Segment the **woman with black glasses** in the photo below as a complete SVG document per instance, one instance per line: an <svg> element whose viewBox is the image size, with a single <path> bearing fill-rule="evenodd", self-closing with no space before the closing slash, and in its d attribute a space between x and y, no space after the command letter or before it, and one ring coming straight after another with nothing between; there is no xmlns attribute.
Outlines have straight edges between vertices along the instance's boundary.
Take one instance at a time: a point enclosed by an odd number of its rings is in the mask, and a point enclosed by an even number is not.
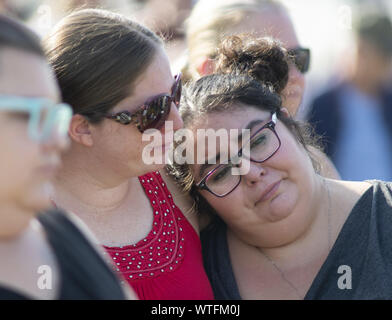
<svg viewBox="0 0 392 320"><path fill-rule="evenodd" d="M302 101L306 83L305 75L309 69L311 56L310 49L302 47L299 40L288 10L281 2L273 0L242 0L218 1L200 0L193 9L186 25L187 43L188 48L186 65L183 69L184 80L196 80L202 76L210 74L216 70L216 60L218 53L217 49L221 46L222 41L228 36L244 33L252 33L253 39L247 40L241 39L245 42L243 49L237 44L231 51L241 50L243 55L248 55L246 67L252 69L252 63L257 63L260 53L256 50L247 53L244 48L250 43L259 37L271 37L281 42L282 46L286 48L290 55L288 78L285 87L279 89L282 100L282 104L292 116L296 116ZM321 175L332 178L340 178L338 173L331 161L326 157L324 153L314 148L309 148L319 160ZM263 77L261 68L258 72L251 75L261 82ZM234 54L230 59L233 64L242 64Z"/></svg>
<svg viewBox="0 0 392 320"><path fill-rule="evenodd" d="M164 171L165 155L173 143L173 133L183 125L177 109L181 95L181 75L173 76L161 40L152 32L143 26L123 16L107 11L93 9L77 11L64 18L45 41L46 52L57 76L64 101L72 105L74 113L69 130L71 145L69 152L64 156L63 165L54 183L53 204L74 213L86 223L104 247L115 265L119 274L134 288L140 299L213 299L213 294L203 267L197 217L192 210L191 201L177 187ZM162 138L151 142L149 132L156 132Z"/></svg>
<svg viewBox="0 0 392 320"><path fill-rule="evenodd" d="M73 110L69 105L61 103L60 94L53 72L47 62L38 37L30 30L16 21L0 15L0 202L0 299L126 299L130 288L123 289L110 266L105 263L101 250L79 219L58 210L52 210L38 215L51 207L50 199L51 182L61 163L61 154L69 144L67 133ZM83 257L82 264L79 257Z"/></svg>
<svg viewBox="0 0 392 320"><path fill-rule="evenodd" d="M185 190L190 192L197 204L200 212L208 212L215 218L201 234L206 269L217 299L391 299L392 245L392 184L379 181L356 182L327 179L316 173L312 154L308 152L308 146L312 144L312 138L304 125L292 119L270 83L283 84L287 79L288 66L281 49L273 42L267 41L263 43L265 56L275 56L274 62L263 69L270 77L268 86L247 75L235 74L215 74L203 77L185 89L180 108L185 127L191 131L194 139L188 140L186 145L201 162L191 161L183 165L175 164L172 169L174 175ZM209 149L211 141L199 134L207 130L237 132L227 144L215 144ZM247 131L248 137L243 139Z"/></svg>

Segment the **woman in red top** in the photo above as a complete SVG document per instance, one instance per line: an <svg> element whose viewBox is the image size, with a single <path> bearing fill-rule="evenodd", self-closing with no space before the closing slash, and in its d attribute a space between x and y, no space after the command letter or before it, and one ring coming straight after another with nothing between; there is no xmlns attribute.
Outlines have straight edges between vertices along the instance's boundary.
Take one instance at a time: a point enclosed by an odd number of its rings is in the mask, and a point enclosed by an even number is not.
<svg viewBox="0 0 392 320"><path fill-rule="evenodd" d="M197 220L187 197L180 192L164 171L160 172L164 164L147 164L142 158L143 150L151 141L143 141L142 134L149 128L159 129L164 141L183 125L177 109L181 92L181 76L173 77L160 39L148 29L120 15L106 11L89 9L76 12L63 19L45 41L47 55L56 73L64 100L73 107L74 113L69 130L71 141L70 151L64 156L62 168L54 184L53 200L56 205L76 214L87 224L105 248L125 280L131 284L141 299L213 299L213 294L203 267ZM154 151L165 151L171 144L154 145Z"/></svg>

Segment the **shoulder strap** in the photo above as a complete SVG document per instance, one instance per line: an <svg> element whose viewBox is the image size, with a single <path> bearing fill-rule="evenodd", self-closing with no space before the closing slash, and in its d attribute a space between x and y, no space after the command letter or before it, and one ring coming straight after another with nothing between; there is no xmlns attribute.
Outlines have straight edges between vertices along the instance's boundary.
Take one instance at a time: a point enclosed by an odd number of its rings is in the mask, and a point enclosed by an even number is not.
<svg viewBox="0 0 392 320"><path fill-rule="evenodd" d="M54 209L39 215L38 219L42 224L44 228L51 246L59 262L62 276L62 291L60 299L123 299L124 295L116 277L110 268L103 260L90 243L78 229L60 210L54 210Z"/></svg>

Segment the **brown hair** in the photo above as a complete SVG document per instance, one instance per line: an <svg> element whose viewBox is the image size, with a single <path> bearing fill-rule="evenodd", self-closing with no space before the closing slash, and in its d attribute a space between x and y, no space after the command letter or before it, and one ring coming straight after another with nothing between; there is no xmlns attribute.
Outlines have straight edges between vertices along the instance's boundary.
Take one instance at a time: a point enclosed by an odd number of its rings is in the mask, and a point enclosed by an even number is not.
<svg viewBox="0 0 392 320"><path fill-rule="evenodd" d="M244 74L248 75L257 80L268 85L271 85L276 93L281 94L283 90L286 86L288 81L289 66L288 64L290 57L286 49L282 46L280 42L267 37L258 38L246 33L226 37L222 42L217 52L216 67L216 72L221 73Z"/></svg>
<svg viewBox="0 0 392 320"><path fill-rule="evenodd" d="M153 32L141 25L121 15L104 10L92 9L85 9L73 13L64 18L56 27L52 34L44 40L45 48L50 63L53 67L61 89L64 101L72 106L74 111L87 117L91 123L99 123L112 107L132 93L132 85L148 66L153 58L162 42Z"/></svg>
<svg viewBox="0 0 392 320"><path fill-rule="evenodd" d="M16 49L24 51L43 57L45 57L43 50L41 47L39 37L31 30L27 27L20 23L16 20L9 18L3 15L0 15L0 49L7 47Z"/></svg>

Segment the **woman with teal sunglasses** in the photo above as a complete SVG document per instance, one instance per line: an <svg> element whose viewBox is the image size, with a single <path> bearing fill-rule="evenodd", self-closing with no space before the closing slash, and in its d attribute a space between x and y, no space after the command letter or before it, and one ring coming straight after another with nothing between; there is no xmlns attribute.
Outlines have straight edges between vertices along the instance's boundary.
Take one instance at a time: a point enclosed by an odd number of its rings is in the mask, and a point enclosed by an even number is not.
<svg viewBox="0 0 392 320"><path fill-rule="evenodd" d="M59 103L60 95L53 73L46 61L38 40L32 32L17 22L0 15L0 205L0 299L124 299L127 293L121 287L115 276L94 247L87 232L81 230L82 224L66 214L56 210L37 215L50 207L50 199L51 181L61 163L61 154L68 145L68 127L73 112L69 105ZM78 260L82 254L84 258L83 265Z"/></svg>

